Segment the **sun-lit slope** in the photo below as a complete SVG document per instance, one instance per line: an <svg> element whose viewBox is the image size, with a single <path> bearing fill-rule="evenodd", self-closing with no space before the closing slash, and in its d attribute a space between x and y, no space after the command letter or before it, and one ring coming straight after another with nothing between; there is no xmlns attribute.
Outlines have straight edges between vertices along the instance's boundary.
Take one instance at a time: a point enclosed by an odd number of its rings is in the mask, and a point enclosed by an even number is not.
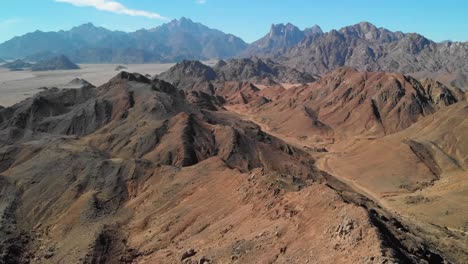
<svg viewBox="0 0 468 264"><path fill-rule="evenodd" d="M398 133L377 139L347 140L335 145L330 150L335 154L326 159L326 165L335 171L342 170L341 174L345 175L382 194L403 191L412 191L426 187L434 181L443 180L445 175L450 175L454 173L464 173L467 169L467 159L468 140L465 135L468 128L468 104L464 101L440 110L434 114L424 118L410 127ZM338 164L347 164L350 166L342 166Z"/></svg>
<svg viewBox="0 0 468 264"><path fill-rule="evenodd" d="M348 140L339 142L329 149L330 153L323 155L318 162L319 167L349 182L371 194L383 203L387 207L405 216L427 235L427 239L447 250L452 250L454 259L467 257L466 238L468 213L468 164L467 160L468 140L466 134L468 130L468 102L459 102L422 119L410 127L398 133L377 139ZM455 250L458 246L462 247Z"/></svg>
<svg viewBox="0 0 468 264"><path fill-rule="evenodd" d="M282 95L280 99L253 109L252 113L262 119L272 128L284 134L293 134L298 137L313 137L319 134L340 137L360 137L381 136L397 132L408 127L423 117L431 114L441 107L463 100L464 94L456 88L450 88L427 81L422 83L411 77L400 74L373 72L359 72L350 68L341 68L325 75L322 79L311 84L290 89Z"/></svg>
<svg viewBox="0 0 468 264"><path fill-rule="evenodd" d="M341 263L383 260L379 251L380 243L376 230L371 227L366 212L352 205L344 203L334 192L322 185L314 184L303 189L299 192L283 191L296 187L286 179L280 181L274 173L258 169L246 174L242 174L230 169L220 159L214 158L180 171L169 168L158 169L153 177L135 188L135 197L127 206L135 211L135 216L125 229L132 234L128 242L132 247L139 248L143 253L139 260L143 263L180 263L181 253L192 249L196 251L195 260L200 260L204 257L218 263L230 262L239 263L256 263L302 261L336 262ZM155 176L170 174L164 177Z"/></svg>

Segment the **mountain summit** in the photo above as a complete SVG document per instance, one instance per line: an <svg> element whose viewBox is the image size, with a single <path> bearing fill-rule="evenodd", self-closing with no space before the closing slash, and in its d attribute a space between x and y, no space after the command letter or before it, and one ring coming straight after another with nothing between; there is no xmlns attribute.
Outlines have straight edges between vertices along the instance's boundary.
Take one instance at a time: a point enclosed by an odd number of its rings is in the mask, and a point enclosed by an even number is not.
<svg viewBox="0 0 468 264"><path fill-rule="evenodd" d="M275 54L283 52L288 49L296 45L306 38L306 36L313 36L320 35L323 33L320 27L316 26L310 29L307 29L303 31L296 26L290 23L285 24L273 24L270 29L269 33L260 39L252 43L242 54L244 56L249 56L253 55L260 56L270 55L274 56Z"/></svg>

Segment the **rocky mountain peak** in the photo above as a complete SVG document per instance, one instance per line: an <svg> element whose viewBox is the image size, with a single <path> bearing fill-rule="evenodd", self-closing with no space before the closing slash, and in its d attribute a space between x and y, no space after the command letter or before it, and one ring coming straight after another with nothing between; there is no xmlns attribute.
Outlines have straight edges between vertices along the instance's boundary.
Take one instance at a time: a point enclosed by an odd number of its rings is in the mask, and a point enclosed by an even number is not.
<svg viewBox="0 0 468 264"><path fill-rule="evenodd" d="M182 75L183 74L197 76L202 76L206 79L209 80L213 80L216 78L216 74L212 69L212 68L198 61L188 60L183 60L183 61L177 64L173 69L177 71L180 71Z"/></svg>
<svg viewBox="0 0 468 264"><path fill-rule="evenodd" d="M322 29L319 25L316 24L310 28L306 28L305 31L306 35L320 35L324 33Z"/></svg>
<svg viewBox="0 0 468 264"><path fill-rule="evenodd" d="M215 80L217 76L216 72L210 67L198 61L185 60L178 63L167 71L157 76L158 78L166 81L176 86L185 87L188 85L192 86L195 84L209 82Z"/></svg>
<svg viewBox="0 0 468 264"><path fill-rule="evenodd" d="M173 27L184 28L191 28L197 25L199 23L196 23L190 19L185 17L181 17L180 19L175 19L170 22L169 23L168 25Z"/></svg>
<svg viewBox="0 0 468 264"><path fill-rule="evenodd" d="M303 36L303 32L297 27L290 23L286 23L288 24L274 24L272 25L269 33L270 37L278 36L285 37Z"/></svg>
<svg viewBox="0 0 468 264"><path fill-rule="evenodd" d="M373 31L377 30L377 27L373 24L369 22L365 21L363 21L358 24L354 26L356 26L362 31L366 33L367 32Z"/></svg>
<svg viewBox="0 0 468 264"><path fill-rule="evenodd" d="M130 73L125 71L121 71L114 77L108 82L112 84L122 82L131 81L143 83L147 83L147 84L151 83L151 80L144 76L138 73Z"/></svg>
<svg viewBox="0 0 468 264"><path fill-rule="evenodd" d="M379 33L379 29L374 25L368 22L361 22L358 24L342 28L339 32L340 32L346 35L352 35L360 38L367 39L374 39L378 38Z"/></svg>
<svg viewBox="0 0 468 264"><path fill-rule="evenodd" d="M72 28L70 31L71 32L77 32L81 33L92 32L98 30L102 30L105 28L95 26L93 23L89 22Z"/></svg>

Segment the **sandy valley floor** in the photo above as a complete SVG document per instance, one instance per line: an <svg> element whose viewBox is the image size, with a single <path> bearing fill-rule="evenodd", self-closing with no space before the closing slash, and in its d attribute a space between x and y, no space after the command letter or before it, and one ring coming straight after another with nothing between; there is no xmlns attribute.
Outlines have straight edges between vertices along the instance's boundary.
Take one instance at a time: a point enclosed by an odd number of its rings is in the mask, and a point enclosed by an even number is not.
<svg viewBox="0 0 468 264"><path fill-rule="evenodd" d="M40 87L65 87L65 85L75 78L81 78L86 80L94 85L98 86L103 84L118 73L114 70L119 64L82 64L80 70L68 70L40 72L33 72L28 70L24 71L11 71L5 68L0 68L0 106L10 106L40 91ZM132 64L123 66L127 67L126 71L154 75L165 71L175 64Z"/></svg>

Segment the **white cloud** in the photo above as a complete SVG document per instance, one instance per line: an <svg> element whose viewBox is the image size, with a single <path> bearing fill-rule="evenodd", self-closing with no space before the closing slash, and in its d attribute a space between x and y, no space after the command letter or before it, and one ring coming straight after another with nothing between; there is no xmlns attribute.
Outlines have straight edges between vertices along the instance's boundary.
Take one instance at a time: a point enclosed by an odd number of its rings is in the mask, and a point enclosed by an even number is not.
<svg viewBox="0 0 468 264"><path fill-rule="evenodd" d="M70 4L81 7L87 7L85 6L93 7L99 10L106 11L118 14L123 14L133 16L139 16L148 18L153 19L166 19L166 18L156 13L142 10L138 10L130 9L118 2L110 0L54 0L57 2L69 3ZM200 0L203 1L205 0Z"/></svg>
<svg viewBox="0 0 468 264"><path fill-rule="evenodd" d="M196 3L200 4L204 4L208 1L206 0L196 0Z"/></svg>

